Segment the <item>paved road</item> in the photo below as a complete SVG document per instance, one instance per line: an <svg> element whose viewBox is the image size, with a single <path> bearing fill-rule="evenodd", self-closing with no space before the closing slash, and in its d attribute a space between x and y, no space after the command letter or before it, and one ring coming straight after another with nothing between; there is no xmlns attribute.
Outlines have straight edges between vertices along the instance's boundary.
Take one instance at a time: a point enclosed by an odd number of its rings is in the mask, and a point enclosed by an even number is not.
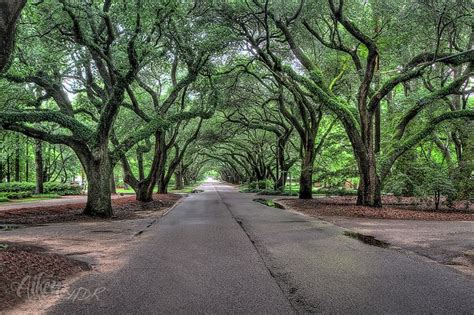
<svg viewBox="0 0 474 315"><path fill-rule="evenodd" d="M444 264L451 264L469 274L474 275L474 221L433 221L411 220L390 220L363 218L333 217L323 217L323 219L336 225L353 231L367 235L371 235L392 245L415 252Z"/></svg>
<svg viewBox="0 0 474 315"><path fill-rule="evenodd" d="M474 313L474 281L446 267L417 256L367 245L344 236L341 229L328 223L286 211L252 203L251 196L237 193L232 187L221 184L209 183L203 186L206 192L188 197L169 214L142 234L143 240L139 246L130 250L130 260L125 268L110 274L90 274L74 284L72 290L82 288L89 290L104 287L105 291L85 301L64 298L60 304L50 310L50 314L131 314L182 313L292 313L296 312L357 313Z"/></svg>

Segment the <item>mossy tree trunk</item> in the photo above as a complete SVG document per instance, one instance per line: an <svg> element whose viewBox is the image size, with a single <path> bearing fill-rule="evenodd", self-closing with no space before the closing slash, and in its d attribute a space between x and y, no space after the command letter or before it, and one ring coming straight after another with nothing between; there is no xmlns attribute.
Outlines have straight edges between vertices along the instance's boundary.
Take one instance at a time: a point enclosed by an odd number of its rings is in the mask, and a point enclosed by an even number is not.
<svg viewBox="0 0 474 315"><path fill-rule="evenodd" d="M124 181L134 189L137 201L148 202L153 201L153 193L154 189L161 177L164 170L164 163L166 163L166 148L164 132L158 131L155 134L155 139L153 159L148 175L149 176L145 176L144 169L139 170L139 178L137 179L134 175L126 157L122 156L121 158L124 176ZM142 148L136 153L140 156L142 156L144 152L149 151Z"/></svg>
<svg viewBox="0 0 474 315"><path fill-rule="evenodd" d="M42 144L41 140L35 140L35 160L36 180L36 184L35 193L38 194L43 194L44 192L44 188L43 167L43 161Z"/></svg>
<svg viewBox="0 0 474 315"><path fill-rule="evenodd" d="M14 47L15 31L17 22L23 8L26 3L26 0L0 0L0 68L0 72L3 72L9 63L10 57Z"/></svg>
<svg viewBox="0 0 474 315"><path fill-rule="evenodd" d="M307 143L305 144L303 158L301 166L301 172L299 182L300 186L299 191L299 199L312 199L313 173L313 165L315 156L314 151L314 140L308 139Z"/></svg>
<svg viewBox="0 0 474 315"><path fill-rule="evenodd" d="M102 152L94 154L89 152L83 152L77 153L85 171L87 180L88 188L87 201L86 206L83 212L86 215L108 218L113 216L113 211L111 197L111 188L110 181L112 173L112 162L108 150L102 150Z"/></svg>
<svg viewBox="0 0 474 315"><path fill-rule="evenodd" d="M180 165L175 172L175 185L174 189L176 190L180 190L184 189L184 183L182 171L182 167Z"/></svg>

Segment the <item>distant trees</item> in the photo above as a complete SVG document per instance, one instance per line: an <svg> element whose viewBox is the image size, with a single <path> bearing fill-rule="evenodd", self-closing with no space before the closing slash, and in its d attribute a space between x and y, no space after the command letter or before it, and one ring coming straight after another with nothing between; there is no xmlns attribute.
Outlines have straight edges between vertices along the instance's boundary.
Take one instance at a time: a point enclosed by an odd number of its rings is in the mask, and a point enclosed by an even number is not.
<svg viewBox="0 0 474 315"><path fill-rule="evenodd" d="M0 182L24 181L25 182L37 180L40 187L42 182L55 181L66 183L73 181L74 177L78 174L79 166L78 160L72 151L66 147L61 145L53 145L36 141L18 134L4 131L0 133ZM37 193L42 193L41 186Z"/></svg>

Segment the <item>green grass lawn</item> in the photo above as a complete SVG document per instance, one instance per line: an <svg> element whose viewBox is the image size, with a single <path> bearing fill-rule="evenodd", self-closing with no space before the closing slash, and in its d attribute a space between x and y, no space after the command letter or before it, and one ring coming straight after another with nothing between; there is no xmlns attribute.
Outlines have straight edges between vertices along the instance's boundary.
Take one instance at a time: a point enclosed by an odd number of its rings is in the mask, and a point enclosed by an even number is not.
<svg viewBox="0 0 474 315"><path fill-rule="evenodd" d="M169 192L172 193L190 193L194 190L195 190L198 185L199 187L199 184L195 184L197 185L192 185L186 186L182 189L181 190L177 190L173 189L174 185L173 187L169 187Z"/></svg>
<svg viewBox="0 0 474 315"><path fill-rule="evenodd" d="M41 194L37 195L34 195L31 197L20 199L14 199L8 201L11 203L23 203L39 201L45 200L56 199L61 198L61 196L56 194Z"/></svg>
<svg viewBox="0 0 474 315"><path fill-rule="evenodd" d="M294 182L291 186L291 191L294 192L298 192L300 187L300 185L295 183ZM313 187L312 191L315 195L316 194L319 192L319 188ZM290 191L290 186L288 183L285 187L285 191L288 192Z"/></svg>
<svg viewBox="0 0 474 315"><path fill-rule="evenodd" d="M170 193L190 193L194 190L200 185L201 185L203 181L199 181L194 184L185 186L182 190L174 190L174 185L167 186Z"/></svg>
<svg viewBox="0 0 474 315"><path fill-rule="evenodd" d="M128 189L118 188L116 189L117 193L122 194L135 194L134 190L130 188Z"/></svg>

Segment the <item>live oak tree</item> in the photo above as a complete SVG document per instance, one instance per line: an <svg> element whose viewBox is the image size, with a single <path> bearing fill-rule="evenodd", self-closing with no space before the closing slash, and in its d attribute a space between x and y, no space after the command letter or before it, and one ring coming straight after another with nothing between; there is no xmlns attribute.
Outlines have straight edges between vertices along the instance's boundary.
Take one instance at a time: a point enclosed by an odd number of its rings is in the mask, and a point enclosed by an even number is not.
<svg viewBox="0 0 474 315"><path fill-rule="evenodd" d="M472 48L472 30L468 27L468 33L462 32L461 26L466 22L466 16L456 17L447 23L457 25L454 37L442 36L440 27L431 27L433 32L439 31L437 37L425 39L430 45L418 48L417 53L404 60L392 61L383 72L390 73L389 77L383 76L380 62L385 54L391 54L390 46L379 44L378 35L393 31L377 27L372 29L362 28L348 14L349 10L343 0L313 3L296 2L280 8L268 1L255 1L247 6L223 5L220 11L232 29L236 30L251 52L272 74L277 82L287 90L300 102L311 102L331 111L344 127L356 157L360 178L358 204L381 207L381 185L397 158L433 132L438 124L451 119L472 119L474 115L472 110L447 111L432 118L417 132L406 133L405 129L422 111L439 100L459 92L462 85L472 74L471 65L474 55ZM414 105L404 113L396 129L394 140L389 142L388 148L379 153L379 140L375 135L375 116L383 101L397 86L425 78L428 71L445 65L462 67L463 75L439 86L432 86L432 91L415 101ZM355 80L359 80L355 97L347 93L349 89L335 89L339 81L352 73ZM342 69L336 73L329 67L331 58L335 59L337 67ZM351 5L358 13L364 10L357 3ZM284 49L285 45L292 52L289 56ZM373 21L371 16L362 21ZM318 8L322 13L314 13Z"/></svg>
<svg viewBox="0 0 474 315"><path fill-rule="evenodd" d="M155 108L167 119L167 121L172 127L167 129L159 128L154 131L154 146L147 140L142 144L137 147L136 153L138 168L138 178L134 175L129 161L125 155L121 155L121 159L124 175L124 181L132 187L136 192L137 200L144 201L151 201L153 192L156 186L159 193L167 193L167 188L173 174L180 165L189 146L198 137L202 124L203 119L208 119L213 113L217 100L214 96L210 96L210 100L203 96L206 100L197 105L195 103L195 108L190 110L187 100L187 89L183 89L181 101L177 103L173 111L169 112L171 105L168 109L165 101L161 107L157 102ZM143 164L143 154L152 151L151 164L146 175ZM159 101L156 94L153 103ZM150 88L149 92L154 95ZM194 123L195 119L199 122Z"/></svg>
<svg viewBox="0 0 474 315"><path fill-rule="evenodd" d="M82 164L88 178L88 199L84 214L108 217L112 215L110 192L110 178L115 158L132 147L136 143L150 135L164 122L160 115L154 115L151 120L141 128L133 132L113 149L110 144L114 124L117 116L124 102L127 89L135 79L141 67L148 62L148 57L166 49L160 45L162 41L161 27L168 22L168 18L173 10L147 1L135 1L132 5L127 1L116 2L106 1L102 5L87 3L79 4L66 1L52 2L59 4L51 17L58 23L49 25L50 13L45 7L46 3L41 4L36 8L32 8L31 17L35 19L37 28L31 30L34 35L33 43L41 47L44 66L31 64L35 56L28 56L32 51L24 51L25 56L19 58L16 71L5 75L6 80L19 84L34 84L42 90L42 96L36 100L41 105L34 108L19 108L4 110L0 116L0 123L3 128L23 133L28 136L54 143L65 144L74 150ZM58 51L63 57L63 62L72 66L61 68L51 62L48 49L59 45ZM70 101L68 94L67 79L74 81L72 94L78 94L77 99ZM59 127L58 132L48 133L40 125L46 123L54 124ZM136 14L131 17L127 12L127 8L133 9ZM48 108L42 108L43 101L47 101ZM148 10L142 9L145 4ZM24 34L26 38L30 30Z"/></svg>
<svg viewBox="0 0 474 315"><path fill-rule="evenodd" d="M175 175L175 189L197 179L202 172L217 168L224 179L235 183L252 181L273 182L275 189L283 189L287 173L300 176L300 198L312 198L313 183L336 186L358 184L358 204L380 207L382 192L427 194L425 177L450 182L458 198L468 199L472 190L471 174L474 168L472 81L474 60L472 10L465 1L453 0L416 1L412 0L383 1L299 0L281 2L260 0L223 2L201 1L192 2L137 0L109 0L93 1L46 0L34 2L1 1L0 37L3 42L0 53L0 126L1 130L0 180L32 180L33 164L37 167L38 193L43 180L64 181L77 173L77 156L87 177L89 192L86 215L112 216L110 195L119 169L123 169L125 182L134 189L138 200L151 201L153 191L167 192L168 185ZM12 58L15 29L17 40Z"/></svg>
<svg viewBox="0 0 474 315"><path fill-rule="evenodd" d="M136 158L138 166L138 177L134 174L130 162L124 153L120 157L123 169L125 182L131 186L136 192L137 200L144 201L152 201L152 194L156 185L159 193L167 193L167 187L174 173L180 174L184 157L189 146L197 139L204 119L210 118L219 102L218 92L212 83L212 64L209 60L214 55L222 51L226 45L226 37L218 38L219 31L209 30L205 19L198 13L204 8L194 6L181 11L174 16L170 24L169 31L172 61L167 63L169 75L156 75L157 69L164 68L156 60L140 74L136 81L136 87L127 90L130 101L128 108L135 113L141 123L150 121L149 109L168 123L165 130L160 124L153 131L153 142L146 138L136 147ZM143 155L148 152L152 152L150 165L146 174L143 165ZM140 91L146 95L146 100L139 96ZM147 111L143 103L150 104Z"/></svg>

